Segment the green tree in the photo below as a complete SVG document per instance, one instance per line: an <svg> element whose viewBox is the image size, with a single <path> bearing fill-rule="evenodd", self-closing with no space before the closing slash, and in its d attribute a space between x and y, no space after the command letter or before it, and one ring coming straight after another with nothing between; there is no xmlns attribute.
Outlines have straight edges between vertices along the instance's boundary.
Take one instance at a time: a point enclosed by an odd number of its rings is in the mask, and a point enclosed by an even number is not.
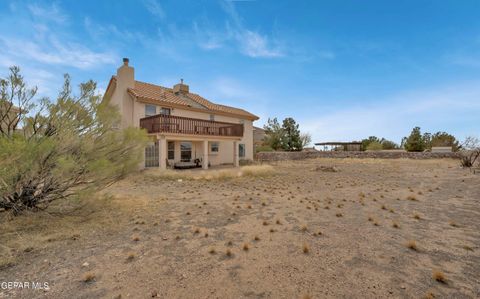
<svg viewBox="0 0 480 299"><path fill-rule="evenodd" d="M267 125L264 125L265 135L264 144L268 146L274 150L278 150L282 149L282 143L283 130L276 117L272 119L268 118Z"/></svg>
<svg viewBox="0 0 480 299"><path fill-rule="evenodd" d="M287 118L283 120L282 130L283 132L281 142L282 140L282 148L286 151L301 151L303 147L302 146L302 141L300 135L299 125L295 121L293 118Z"/></svg>
<svg viewBox="0 0 480 299"><path fill-rule="evenodd" d="M423 136L422 135L419 127L415 127L409 136L404 138L402 142L404 147L406 151L420 152L425 150L425 141Z"/></svg>
<svg viewBox="0 0 480 299"><path fill-rule="evenodd" d="M27 87L18 67L11 67L9 77L1 80L0 89L0 207L16 215L26 209L44 209L53 201L88 194L116 181L137 168L142 158L142 153L147 140L145 132L135 128L115 129L120 120L118 112L107 103L102 101L101 96L95 93L97 83L90 81L80 84L78 95L73 95L69 76L65 74L65 83L55 103L45 98L33 102L37 89Z"/></svg>
<svg viewBox="0 0 480 299"><path fill-rule="evenodd" d="M453 151L457 151L460 147L460 144L458 140L452 135L445 132L438 132L436 133L431 135L429 141L425 140L427 148L431 149L432 147L445 146L451 146Z"/></svg>

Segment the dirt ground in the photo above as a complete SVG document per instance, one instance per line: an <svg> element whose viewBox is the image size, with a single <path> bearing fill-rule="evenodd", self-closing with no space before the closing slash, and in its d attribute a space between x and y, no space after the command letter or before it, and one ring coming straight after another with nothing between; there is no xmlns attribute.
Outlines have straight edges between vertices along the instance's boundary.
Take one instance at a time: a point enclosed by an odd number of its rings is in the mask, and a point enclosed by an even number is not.
<svg viewBox="0 0 480 299"><path fill-rule="evenodd" d="M133 176L88 199L55 206L45 212L8 219L0 214L2 229L0 240L0 281L25 281L48 282L48 290L0 289L0 298L152 298L480 298L480 176L460 168L455 160L390 160L318 159L277 163L266 172L246 174L240 177L197 179L179 174L164 177L153 170Z"/></svg>

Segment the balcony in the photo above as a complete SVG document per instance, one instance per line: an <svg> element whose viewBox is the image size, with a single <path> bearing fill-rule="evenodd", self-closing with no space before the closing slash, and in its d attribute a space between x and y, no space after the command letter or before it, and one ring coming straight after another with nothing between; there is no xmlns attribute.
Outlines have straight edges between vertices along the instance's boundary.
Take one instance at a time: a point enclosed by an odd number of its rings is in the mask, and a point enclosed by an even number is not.
<svg viewBox="0 0 480 299"><path fill-rule="evenodd" d="M243 137L244 128L243 124L238 124L214 121L190 118L177 116L159 114L157 115L151 116L140 119L140 127L147 130L148 133L160 133L183 134L188 135L211 136L236 137Z"/></svg>

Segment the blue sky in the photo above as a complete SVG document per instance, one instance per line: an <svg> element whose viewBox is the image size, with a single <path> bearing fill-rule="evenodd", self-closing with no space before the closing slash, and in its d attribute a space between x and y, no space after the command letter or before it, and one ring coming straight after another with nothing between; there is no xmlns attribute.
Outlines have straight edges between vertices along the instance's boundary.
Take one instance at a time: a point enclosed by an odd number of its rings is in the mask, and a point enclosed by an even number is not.
<svg viewBox="0 0 480 299"><path fill-rule="evenodd" d="M281 1L183 1L147 0L143 1L0 1L0 74L4 77L10 65L19 65L30 83L38 86L41 95L54 97L61 86L63 73L70 73L76 83L90 79L97 81L101 93L125 56L136 69L136 79L171 87L182 77L192 90L215 102L244 108L262 117L255 125L262 126L269 117L294 117L300 124L301 129L312 134L314 142L356 140L372 135L389 138L397 142L415 126L420 126L424 132L448 131L461 139L469 135L480 137L480 1Z"/></svg>

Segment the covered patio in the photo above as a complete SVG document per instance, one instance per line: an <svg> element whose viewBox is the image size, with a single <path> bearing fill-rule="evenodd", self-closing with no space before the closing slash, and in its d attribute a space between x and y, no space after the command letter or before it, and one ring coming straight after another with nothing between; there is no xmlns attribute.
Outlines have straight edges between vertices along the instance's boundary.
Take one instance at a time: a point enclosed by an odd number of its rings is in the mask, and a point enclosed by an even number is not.
<svg viewBox="0 0 480 299"><path fill-rule="evenodd" d="M180 169L185 169L201 167L203 169L207 169L212 165L224 165L228 164L239 167L239 138L225 137L214 137L208 138L197 136L176 136L165 134L157 134L151 143L145 150L145 167L158 167L161 169L173 168Z"/></svg>

